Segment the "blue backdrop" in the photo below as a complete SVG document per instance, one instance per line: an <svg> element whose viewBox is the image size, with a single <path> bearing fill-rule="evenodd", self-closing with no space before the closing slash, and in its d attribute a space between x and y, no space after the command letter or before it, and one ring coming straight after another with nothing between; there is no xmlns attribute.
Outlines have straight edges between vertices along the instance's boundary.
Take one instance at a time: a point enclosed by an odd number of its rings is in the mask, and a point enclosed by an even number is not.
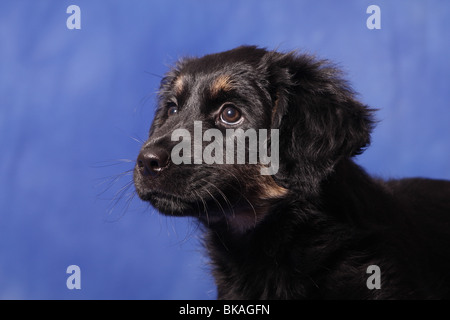
<svg viewBox="0 0 450 320"><path fill-rule="evenodd" d="M411 0L300 1L258 0L237 1L187 0L132 1L44 0L1 0L0 5L0 299L214 299L216 295L207 260L199 240L200 234L194 221L164 217L134 196L131 173L141 140L145 140L153 116L156 91L162 74L178 58L185 55L200 55L225 50L243 44L252 44L283 50L300 49L334 61L341 65L363 102L380 109L372 146L358 160L370 173L385 177L419 176L450 179L450 2ZM381 10L381 30L371 30L366 27L367 6L377 4ZM73 3L81 8L81 30L68 30L66 8ZM74 264L81 268L81 289L68 290L66 267Z"/></svg>

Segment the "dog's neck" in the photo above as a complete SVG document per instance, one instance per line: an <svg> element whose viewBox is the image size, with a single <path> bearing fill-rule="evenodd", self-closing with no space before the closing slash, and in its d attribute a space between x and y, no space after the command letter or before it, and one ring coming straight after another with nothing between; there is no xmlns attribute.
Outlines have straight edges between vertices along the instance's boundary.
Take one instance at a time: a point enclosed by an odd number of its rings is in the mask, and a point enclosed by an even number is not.
<svg viewBox="0 0 450 320"><path fill-rule="evenodd" d="M336 243L330 242L329 234L333 234L340 239L339 246L348 245L356 241L355 224L363 223L355 213L362 208L357 206L359 197L364 197L364 192L378 193L381 198L387 196L381 187L358 166L350 160L343 160L336 166L332 175L322 182L320 197L306 201L299 197L299 201L280 199L269 204L264 208L265 212L252 228L241 229L238 224L243 221L250 225L252 221L244 221L244 219L251 219L251 214L244 218L236 219L231 222L210 226L206 239L206 246L209 250L213 264L215 277L219 288L219 298L239 298L239 293L228 292L227 281L238 281L234 279L227 279L232 274L243 274L242 279L253 279L254 282L240 284L244 286L254 286L253 292L257 292L256 286L260 286L260 296L254 296L261 299L270 286L290 286L289 282L276 284L278 276L290 278L292 273L298 274L298 278L305 283L305 290L314 290L314 282L310 276L319 265L326 264L327 259L340 249ZM368 190L353 190L352 186L366 186ZM336 216L335 212L347 212L346 216ZM320 202L319 199L332 199L327 203ZM258 279L265 279L266 283L258 283ZM274 271L281 266L283 270ZM345 203L349 203L348 207L344 208ZM339 210L332 209L339 206Z"/></svg>
<svg viewBox="0 0 450 320"><path fill-rule="evenodd" d="M359 186L364 185L374 193L380 193L380 185L377 183L361 168L350 159L342 159L336 163L331 174L324 179L315 189L320 190L316 193L305 195L302 191L294 189L289 190L277 185L271 177L264 185L264 190L259 190L252 192L259 197L256 199L245 199L238 205L224 214L222 219L214 223L204 222L208 228L222 234L239 237L254 232L258 229L260 224L272 224L280 219L279 211L286 212L294 211L300 217L302 221L308 220L310 211L321 211L325 210L333 212L333 207L339 207L345 205L343 199L353 195L357 197L359 193L366 191L357 189L352 186ZM354 202L345 202L351 206ZM349 207L347 211L353 211ZM290 196L295 193L294 197ZM381 197L385 196L380 194Z"/></svg>

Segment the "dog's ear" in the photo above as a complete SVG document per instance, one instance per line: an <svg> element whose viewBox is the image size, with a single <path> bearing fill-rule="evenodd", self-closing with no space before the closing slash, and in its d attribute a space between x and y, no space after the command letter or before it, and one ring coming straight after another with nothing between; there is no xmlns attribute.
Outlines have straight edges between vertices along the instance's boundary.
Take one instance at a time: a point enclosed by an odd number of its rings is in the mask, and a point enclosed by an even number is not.
<svg viewBox="0 0 450 320"><path fill-rule="evenodd" d="M302 175L301 179L308 179L319 180L333 169L334 164L341 158L348 158L361 153L370 142L370 134L374 124L372 116L373 110L357 101L353 92L346 82L342 79L339 70L330 65L327 61L316 60L311 56L292 53L283 54L270 51L261 62L265 69L265 73L273 103L272 122L272 129L279 129L280 164L285 166L279 175Z"/></svg>

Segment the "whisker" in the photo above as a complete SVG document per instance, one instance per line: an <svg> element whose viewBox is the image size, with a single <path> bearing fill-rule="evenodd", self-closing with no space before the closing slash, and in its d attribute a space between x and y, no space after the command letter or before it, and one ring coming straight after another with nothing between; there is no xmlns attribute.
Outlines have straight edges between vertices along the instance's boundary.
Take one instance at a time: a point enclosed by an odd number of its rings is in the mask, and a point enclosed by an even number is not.
<svg viewBox="0 0 450 320"><path fill-rule="evenodd" d="M226 170L219 167L221 169L224 171L225 171L228 176L231 176L237 181L239 185L239 189L234 186L233 184L229 183L227 184L234 190L248 203L252 210L254 217L255 226L257 223L257 213L255 208L251 201L250 201L242 191L242 186L241 181L235 174L231 172Z"/></svg>
<svg viewBox="0 0 450 320"><path fill-rule="evenodd" d="M128 137L140 144L144 144L145 142L146 141L142 139L137 137L131 136Z"/></svg>
<svg viewBox="0 0 450 320"><path fill-rule="evenodd" d="M127 176L132 175L133 171L133 168L122 173L107 177L99 178L100 182L97 183L96 186L98 188L103 185L107 184L103 191L99 192L96 197L99 197L109 191L115 183L125 176Z"/></svg>
<svg viewBox="0 0 450 320"><path fill-rule="evenodd" d="M231 203L228 198L222 191L222 190L215 185L215 184L204 179L202 179L200 180L206 183L207 183L216 189L220 194L224 200L227 204L231 212L233 217L235 216L235 213Z"/></svg>
<svg viewBox="0 0 450 320"><path fill-rule="evenodd" d="M125 163L134 163L135 161L136 160L126 159L117 159L113 160L108 160L96 162L92 165L89 167L96 168L101 168L115 166L121 165Z"/></svg>
<svg viewBox="0 0 450 320"><path fill-rule="evenodd" d="M225 211L220 203L213 195L209 190L205 188L204 190L210 195L213 200L217 203L221 210L223 214L226 221L227 221L227 219Z"/></svg>
<svg viewBox="0 0 450 320"><path fill-rule="evenodd" d="M118 205L125 195L127 195L127 201L125 202L125 206L122 208L121 213L117 218L112 221L108 220L106 221L111 222L116 221L123 217L127 211L135 194L135 191L132 192L128 194L126 193L133 184L132 180L128 182L114 194L110 204L109 207L110 207L108 211L108 216L112 216L114 210Z"/></svg>
<svg viewBox="0 0 450 320"><path fill-rule="evenodd" d="M160 79L161 79L163 78L164 77L158 74L146 71L144 71L144 73L154 76Z"/></svg>
<svg viewBox="0 0 450 320"><path fill-rule="evenodd" d="M195 189L193 190L196 196L202 201L205 215L206 215L208 220L209 216L208 218L208 213L207 206L205 200L201 197ZM208 226L209 224L209 219L208 221ZM199 216L200 218L200 213ZM200 212L200 209L199 210Z"/></svg>
<svg viewBox="0 0 450 320"><path fill-rule="evenodd" d="M95 184L94 186L97 190L97 199L102 200L107 200L109 201L106 207L106 216L105 220L108 222L112 222L122 217L129 209L134 198L135 198L136 192L133 187L134 183L132 177L134 172L134 162L136 161L126 158L118 158L120 159L101 161L97 162L92 165L93 168L106 168L121 165L127 165L129 169L113 175L94 179ZM111 219L112 215L116 215L116 212L120 212L117 218ZM126 182L116 189L117 184L122 181ZM129 168L131 163L133 164L133 168Z"/></svg>

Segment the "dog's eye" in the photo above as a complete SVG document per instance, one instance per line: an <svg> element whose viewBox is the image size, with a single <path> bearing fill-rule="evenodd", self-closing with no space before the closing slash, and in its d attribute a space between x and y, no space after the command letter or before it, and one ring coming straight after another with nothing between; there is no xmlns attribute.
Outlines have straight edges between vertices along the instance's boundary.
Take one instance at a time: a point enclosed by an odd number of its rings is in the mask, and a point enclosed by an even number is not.
<svg viewBox="0 0 450 320"><path fill-rule="evenodd" d="M169 117L177 114L178 112L178 107L175 105L171 105L168 109L167 114Z"/></svg>
<svg viewBox="0 0 450 320"><path fill-rule="evenodd" d="M236 124L241 118L241 112L232 104L225 104L222 109L220 116L220 120L225 123L228 124Z"/></svg>

